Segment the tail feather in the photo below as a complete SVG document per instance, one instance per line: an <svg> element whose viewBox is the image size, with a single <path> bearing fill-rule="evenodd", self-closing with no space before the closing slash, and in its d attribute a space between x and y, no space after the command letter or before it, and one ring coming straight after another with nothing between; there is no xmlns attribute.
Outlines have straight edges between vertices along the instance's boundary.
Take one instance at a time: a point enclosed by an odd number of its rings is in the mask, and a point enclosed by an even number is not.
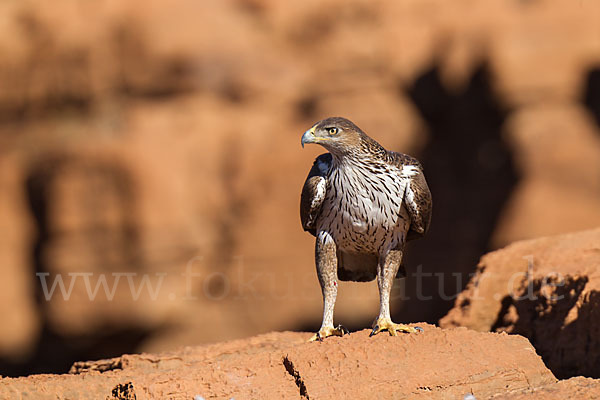
<svg viewBox="0 0 600 400"><path fill-rule="evenodd" d="M368 282L374 280L377 274L378 257L370 254L362 254L350 253L339 251L338 254L338 280L343 281ZM397 279L405 277L406 275L404 264L402 262L395 277Z"/></svg>

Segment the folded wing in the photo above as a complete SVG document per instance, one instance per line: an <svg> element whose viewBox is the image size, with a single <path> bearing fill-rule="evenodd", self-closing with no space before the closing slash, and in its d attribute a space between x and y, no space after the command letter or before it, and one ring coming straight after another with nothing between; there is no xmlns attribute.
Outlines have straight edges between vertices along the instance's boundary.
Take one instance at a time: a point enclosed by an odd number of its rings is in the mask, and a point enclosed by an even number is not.
<svg viewBox="0 0 600 400"><path fill-rule="evenodd" d="M300 207L300 214L303 229L316 237L316 222L321 212L322 205L326 195L327 185L327 175L332 163L332 158L331 154L327 153L317 157L310 171L302 189Z"/></svg>
<svg viewBox="0 0 600 400"><path fill-rule="evenodd" d="M411 240L419 238L426 234L430 225L432 209L432 203L431 194L424 176L423 169L419 161L410 156L393 152L390 152L390 161L402 171L402 179L408 180L403 198L403 202L409 214L411 220L411 224L406 239Z"/></svg>

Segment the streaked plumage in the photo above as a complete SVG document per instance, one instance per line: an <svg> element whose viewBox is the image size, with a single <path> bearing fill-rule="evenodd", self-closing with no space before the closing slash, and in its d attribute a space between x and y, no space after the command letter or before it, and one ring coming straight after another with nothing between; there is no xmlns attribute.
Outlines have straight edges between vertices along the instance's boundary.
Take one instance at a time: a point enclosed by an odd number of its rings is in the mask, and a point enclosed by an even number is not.
<svg viewBox="0 0 600 400"><path fill-rule="evenodd" d="M316 257L319 280L324 291L325 306L324 325L329 325L328 307L333 311L331 293L327 299L327 285L337 286L336 280L370 281L378 276L385 280L380 282L380 294L383 286L391 288L391 279L403 271L400 266L405 241L423 236L428 230L431 214L431 198L420 163L412 157L386 150L347 119L335 117L320 121L302 135L302 143L319 143L331 152L318 156L310 171L302 190L300 211L303 228L316 237ZM383 314L390 314L383 309L390 307L382 303Z"/></svg>

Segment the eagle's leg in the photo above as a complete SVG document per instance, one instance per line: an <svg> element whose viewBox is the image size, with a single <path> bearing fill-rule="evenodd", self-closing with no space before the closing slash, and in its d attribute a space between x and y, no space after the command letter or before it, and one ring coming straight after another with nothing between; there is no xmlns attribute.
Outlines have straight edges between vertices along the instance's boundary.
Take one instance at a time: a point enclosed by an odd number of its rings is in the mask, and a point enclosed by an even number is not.
<svg viewBox="0 0 600 400"><path fill-rule="evenodd" d="M333 316L335 303L337 295L337 255L335 242L328 232L320 231L317 236L315 248L315 258L318 278L321 286L323 298L323 318L321 328L316 334L311 337L310 341L320 340L330 336L342 336L346 333L348 333L347 329L340 325L336 328L333 324Z"/></svg>
<svg viewBox="0 0 600 400"><path fill-rule="evenodd" d="M382 331L387 330L391 336L397 336L398 331L402 332L413 333L423 329L418 328L414 328L406 325L393 323L390 316L390 295L394 279L401 264L403 254L402 250L391 250L388 254L380 258L377 269L377 280L380 297L380 310L378 318L373 322L373 328L370 337Z"/></svg>

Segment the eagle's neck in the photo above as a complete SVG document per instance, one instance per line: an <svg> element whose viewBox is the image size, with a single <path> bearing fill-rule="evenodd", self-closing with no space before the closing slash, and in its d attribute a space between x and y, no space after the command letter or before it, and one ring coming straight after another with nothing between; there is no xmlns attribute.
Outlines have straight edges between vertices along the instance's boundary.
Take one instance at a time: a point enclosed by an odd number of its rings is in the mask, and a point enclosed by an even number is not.
<svg viewBox="0 0 600 400"><path fill-rule="evenodd" d="M333 164L334 168L338 167L363 165L386 160L387 151L378 143L376 141L365 135L361 140L359 144L355 146L338 149L330 149L333 159Z"/></svg>

